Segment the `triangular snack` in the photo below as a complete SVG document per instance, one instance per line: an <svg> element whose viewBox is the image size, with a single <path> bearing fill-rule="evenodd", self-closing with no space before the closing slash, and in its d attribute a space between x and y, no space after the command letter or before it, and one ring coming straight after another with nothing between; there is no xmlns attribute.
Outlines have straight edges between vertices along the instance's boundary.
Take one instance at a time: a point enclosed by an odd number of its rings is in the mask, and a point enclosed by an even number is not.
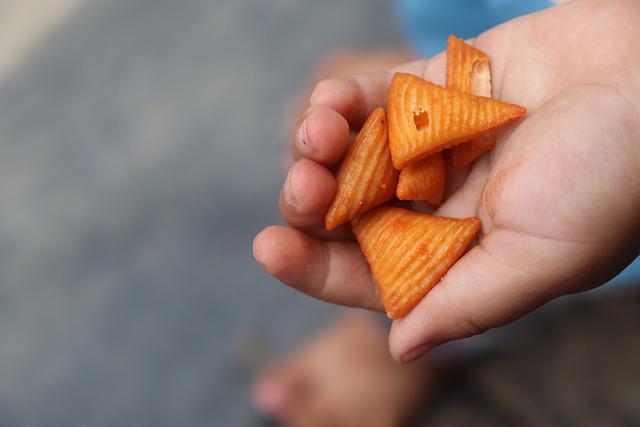
<svg viewBox="0 0 640 427"><path fill-rule="evenodd" d="M386 205L359 216L351 222L355 234L362 250L374 274L387 315L392 319L402 318L437 284L453 264L461 257L479 229L480 223L477 218L458 219L432 216Z"/></svg>
<svg viewBox="0 0 640 427"><path fill-rule="evenodd" d="M411 74L395 73L389 90L388 103L389 137L390 147L393 163L396 169L401 169L413 162L472 138L494 131L498 127L515 120L527 111L522 107L485 97L480 97L435 85Z"/></svg>
<svg viewBox="0 0 640 427"><path fill-rule="evenodd" d="M340 167L337 177L337 193L325 217L325 225L327 230L331 230L351 220L359 214L379 205L392 198L395 192L398 175L392 164L388 144L388 134L384 109L380 107L373 111L368 118L349 149Z"/></svg>
<svg viewBox="0 0 640 427"><path fill-rule="evenodd" d="M447 60L446 71L446 87L452 89L473 94L479 96L491 97L491 75L489 58L485 53L478 49L451 35L448 40L448 45L446 53Z"/></svg>
<svg viewBox="0 0 640 427"><path fill-rule="evenodd" d="M495 135L492 134L478 137L470 140L466 143L462 143L451 148L451 156L454 167L459 168L463 168L471 164L475 160L486 152L494 148L495 144Z"/></svg>
<svg viewBox="0 0 640 427"><path fill-rule="evenodd" d="M405 167L400 173L396 193L399 200L418 200L425 201L434 206L438 206L442 203L445 189L446 172L444 160L442 153L437 153L416 162Z"/></svg>
<svg viewBox="0 0 640 427"><path fill-rule="evenodd" d="M473 94L478 96L491 97L491 74L489 57L480 50L451 35L448 40L448 45L446 53L447 58L446 75L446 87L452 89ZM453 166L460 168L467 166L478 157L495 146L495 135L491 134L472 139L451 148Z"/></svg>

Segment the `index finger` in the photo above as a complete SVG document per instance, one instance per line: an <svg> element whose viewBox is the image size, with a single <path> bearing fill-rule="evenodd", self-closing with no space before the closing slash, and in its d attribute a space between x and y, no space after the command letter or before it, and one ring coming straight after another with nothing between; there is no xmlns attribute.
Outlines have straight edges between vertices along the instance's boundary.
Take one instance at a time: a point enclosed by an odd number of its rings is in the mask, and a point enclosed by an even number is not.
<svg viewBox="0 0 640 427"><path fill-rule="evenodd" d="M437 83L444 83L444 55L440 54L430 60L425 59L409 62L387 70L359 74L347 77L323 80L316 85L310 97L310 104L326 106L333 109L346 119L352 129L358 130L375 107L386 106L388 88L393 75L397 72L405 72L420 76Z"/></svg>
<svg viewBox="0 0 640 427"><path fill-rule="evenodd" d="M439 55L431 60L422 60L411 62L389 70L359 74L348 77L328 79L318 82L310 97L310 107L299 119L292 133L292 154L295 159L305 157L327 166L337 163L348 146L350 137L349 129L358 131L370 113L377 107L386 105L388 88L394 72L407 72L422 76L439 83L444 82L444 55Z"/></svg>

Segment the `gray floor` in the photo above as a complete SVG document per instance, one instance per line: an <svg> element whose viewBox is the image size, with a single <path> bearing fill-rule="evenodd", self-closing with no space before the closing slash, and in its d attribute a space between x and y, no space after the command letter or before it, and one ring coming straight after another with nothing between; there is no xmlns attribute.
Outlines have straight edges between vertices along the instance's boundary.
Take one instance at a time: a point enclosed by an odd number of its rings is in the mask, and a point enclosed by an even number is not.
<svg viewBox="0 0 640 427"><path fill-rule="evenodd" d="M105 0L92 2L55 34L0 87L0 426L242 426L256 423L246 396L252 372L264 357L288 349L322 323L332 309L288 290L266 277L252 260L251 237L263 226L278 221L275 200L281 178L281 122L285 101L293 95L317 56L342 45L363 46L398 40L389 3L384 0L334 1L294 0Z"/></svg>

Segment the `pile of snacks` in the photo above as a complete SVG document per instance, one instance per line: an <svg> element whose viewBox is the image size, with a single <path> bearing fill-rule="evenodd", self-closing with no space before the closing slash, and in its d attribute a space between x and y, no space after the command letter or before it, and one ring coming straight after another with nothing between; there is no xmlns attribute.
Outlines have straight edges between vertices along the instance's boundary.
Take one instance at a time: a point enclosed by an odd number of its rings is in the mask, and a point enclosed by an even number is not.
<svg viewBox="0 0 640 427"><path fill-rule="evenodd" d="M324 221L329 231L349 221L375 277L387 315L394 320L405 316L442 278L449 269L464 253L481 226L478 218L457 219L424 214L386 204L396 196L399 200L420 200L437 207L443 202L446 177L444 151L449 151L454 167L464 167L495 146L495 130L524 116L526 109L491 98L491 79L488 55L450 35L447 51L446 88L409 74L395 73L389 90L386 116L383 108L378 108L371 113L346 155L337 174L338 190Z"/></svg>

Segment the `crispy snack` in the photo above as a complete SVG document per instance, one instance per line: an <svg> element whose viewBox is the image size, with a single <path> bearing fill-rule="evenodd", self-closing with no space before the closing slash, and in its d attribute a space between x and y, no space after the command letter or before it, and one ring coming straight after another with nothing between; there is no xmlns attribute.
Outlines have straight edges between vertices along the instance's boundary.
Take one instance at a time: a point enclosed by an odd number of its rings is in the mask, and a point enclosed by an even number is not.
<svg viewBox="0 0 640 427"><path fill-rule="evenodd" d="M435 206L439 206L443 200L445 186L446 174L444 159L442 153L436 153L424 159L414 163L406 167L400 172L396 195L401 200L421 200Z"/></svg>
<svg viewBox="0 0 640 427"><path fill-rule="evenodd" d="M448 45L446 53L447 58L446 79L446 87L479 96L491 97L491 74L489 58L486 54L478 49L451 35L448 40ZM467 166L478 157L495 146L495 135L485 135L471 140L465 143L452 147L452 158L454 166L460 168Z"/></svg>
<svg viewBox="0 0 640 427"><path fill-rule="evenodd" d="M477 218L457 219L426 215L391 206L385 205L358 217L350 222L367 260L374 274L388 318L397 319L404 317L441 279L458 258L463 254L478 230L480 223Z"/></svg>
<svg viewBox="0 0 640 427"><path fill-rule="evenodd" d="M398 173L393 166L388 145L388 134L384 109L380 107L373 111L350 147L340 167L337 177L337 192L325 218L325 227L330 231L354 218L359 214L383 203L393 197L396 188Z"/></svg>
<svg viewBox="0 0 640 427"><path fill-rule="evenodd" d="M456 90L473 94L479 96L491 97L491 75L489 57L483 52L478 49L451 35L448 40L448 45L446 53L447 58L446 79L446 87Z"/></svg>
<svg viewBox="0 0 640 427"><path fill-rule="evenodd" d="M453 165L457 168L463 168L471 164L475 160L486 152L494 148L495 144L495 135L485 135L472 139L465 143L462 143L451 148Z"/></svg>
<svg viewBox="0 0 640 427"><path fill-rule="evenodd" d="M478 137L493 131L498 127L513 121L525 114L526 110L522 107L485 97L481 97L441 87L410 74L396 73L389 89L388 106L389 134L390 147L393 163L396 169L401 169L413 162L472 138Z"/></svg>

